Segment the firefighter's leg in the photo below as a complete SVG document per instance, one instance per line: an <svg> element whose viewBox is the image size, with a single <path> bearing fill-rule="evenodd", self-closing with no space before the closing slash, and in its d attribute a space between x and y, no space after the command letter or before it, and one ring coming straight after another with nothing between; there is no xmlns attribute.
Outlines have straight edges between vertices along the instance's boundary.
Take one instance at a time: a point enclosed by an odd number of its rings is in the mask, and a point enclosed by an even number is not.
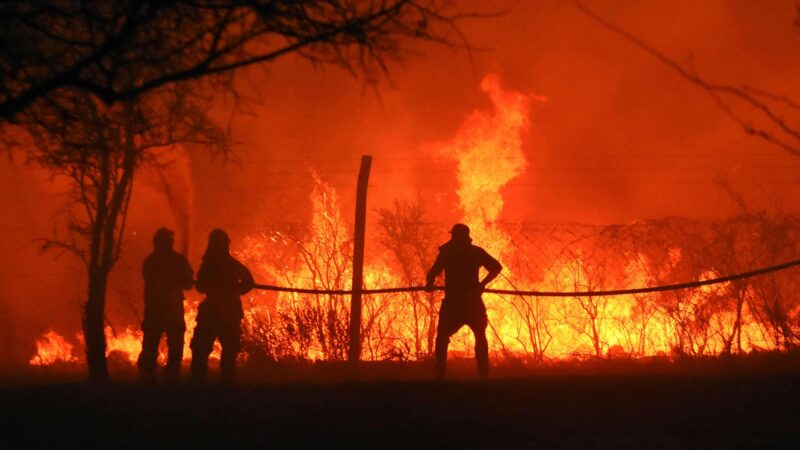
<svg viewBox="0 0 800 450"><path fill-rule="evenodd" d="M208 366L208 358L213 348L213 344L216 337L213 325L205 321L198 320L190 345L192 353L191 366L191 374L193 383L198 384L204 384L207 378Z"/></svg>
<svg viewBox="0 0 800 450"><path fill-rule="evenodd" d="M174 383L179 379L183 354L184 342L184 329L176 328L167 331L168 356L167 365L167 373L169 383Z"/></svg>
<svg viewBox="0 0 800 450"><path fill-rule="evenodd" d="M480 307L476 307L476 310L471 318L469 326L473 332L475 340L475 352L479 379L485 379L488 375L489 366L488 343L486 332L488 325L488 319L486 315L485 307L481 301Z"/></svg>
<svg viewBox="0 0 800 450"><path fill-rule="evenodd" d="M478 327L472 328L475 339L475 352L479 378L484 379L488 376L489 363L488 348L488 342L486 334L486 324L482 327Z"/></svg>
<svg viewBox="0 0 800 450"><path fill-rule="evenodd" d="M440 328L437 327L437 333L435 345L435 357L436 379L443 379L446 367L447 353L449 342L449 337L443 334Z"/></svg>
<svg viewBox="0 0 800 450"><path fill-rule="evenodd" d="M155 382L155 369L158 350L158 346L160 339L162 333L160 329L146 327L143 331L143 336L142 349L137 362L140 377L144 382Z"/></svg>
<svg viewBox="0 0 800 450"><path fill-rule="evenodd" d="M220 342L222 349L220 364L220 368L222 377L223 384L233 384L235 376L236 359L241 347L241 329L240 322L238 321L227 325L220 332Z"/></svg>
<svg viewBox="0 0 800 450"><path fill-rule="evenodd" d="M436 375L437 379L443 379L446 367L447 355L448 348L451 336L456 333L462 324L451 310L443 306L440 311L437 327L437 331L435 343L435 357Z"/></svg>

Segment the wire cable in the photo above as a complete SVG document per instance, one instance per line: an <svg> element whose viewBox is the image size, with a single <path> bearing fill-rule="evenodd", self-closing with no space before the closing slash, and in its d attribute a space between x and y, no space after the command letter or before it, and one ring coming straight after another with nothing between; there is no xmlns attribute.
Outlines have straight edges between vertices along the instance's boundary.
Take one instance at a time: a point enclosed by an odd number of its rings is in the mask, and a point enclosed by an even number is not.
<svg viewBox="0 0 800 450"><path fill-rule="evenodd" d="M525 296L550 297L592 297L628 295L698 288L704 286L717 284L760 276L771 273L786 270L800 265L800 259L792 261L731 275L704 280L637 288L593 291L573 291L569 292L526 290L484 289L483 293L488 293ZM304 294L329 295L352 295L354 290L334 290L285 287L261 284L256 284L254 288L263 290ZM372 289L362 289L361 294L368 295L426 291L426 286L401 287ZM432 291L441 291L446 288L440 286L434 286Z"/></svg>

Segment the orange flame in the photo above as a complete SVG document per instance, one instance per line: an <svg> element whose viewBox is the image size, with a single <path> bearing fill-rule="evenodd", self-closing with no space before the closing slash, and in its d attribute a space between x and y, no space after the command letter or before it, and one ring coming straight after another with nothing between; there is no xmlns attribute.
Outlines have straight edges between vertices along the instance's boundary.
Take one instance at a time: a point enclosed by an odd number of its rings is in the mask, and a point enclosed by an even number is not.
<svg viewBox="0 0 800 450"><path fill-rule="evenodd" d="M50 365L59 362L73 362L78 361L76 357L72 355L73 346L64 339L65 338L54 331L50 330L37 339L36 344L38 353L29 360L29 364L36 366Z"/></svg>
<svg viewBox="0 0 800 450"><path fill-rule="evenodd" d="M489 340L493 358L523 358L541 363L552 359L638 357L676 354L708 355L729 351L736 327L742 351L777 347L751 303L759 294L751 286L738 292L749 300L736 308L725 307L731 300L731 285L723 284L690 291L599 297L556 298L484 295L490 321ZM535 274L515 265L511 231L499 222L505 205L501 190L524 172L527 163L522 144L530 126L529 113L531 101L545 99L503 89L497 75L487 75L480 84L492 102L492 111L475 111L468 116L452 140L438 145L435 150L455 161L462 221L471 227L475 243L484 247L504 263L504 275L491 286L509 289L523 287L546 291L582 291L654 285L669 277L682 262L683 254L679 247L669 249L658 265L636 249L609 263L577 244L551 260ZM310 197L312 216L308 228L272 230L246 237L237 255L254 270L256 277L276 284L327 290L348 290L351 282L352 238L334 189L313 173L315 187ZM250 351L259 351L274 359L341 360L346 356L349 297L338 295L313 295L254 292L246 300L244 325ZM372 360L430 358L438 305L436 296L417 293L365 296L362 329L364 358ZM366 260L365 283L369 288L396 287L412 281L414 271L377 257ZM60 361L76 362L71 345L51 330L37 341L37 355L30 360L31 365L45 365ZM134 363L141 348L141 332L130 327L115 335L107 328L108 350L124 353ZM451 339L451 354L471 356L474 340L466 328ZM197 312L196 303L187 302L186 316L187 328L185 358L191 357L188 345ZM786 309L788 320L800 322L800 304ZM709 269L700 278L707 279L720 275ZM523 252L538 251L527 247Z"/></svg>
<svg viewBox="0 0 800 450"><path fill-rule="evenodd" d="M487 93L493 104L493 110L489 113L477 110L468 116L452 141L441 146L439 152L457 161L458 194L463 214L462 221L470 226L475 239L487 245L487 250L499 256L509 245L508 237L496 225L504 206L501 190L508 182L522 174L526 165L526 159L522 149L524 133L529 129L529 107L531 98L543 101L543 97L532 97L516 92L503 90L497 75L489 74L481 81L481 89Z"/></svg>
<svg viewBox="0 0 800 450"><path fill-rule="evenodd" d="M49 331L37 339L37 353L29 361L29 365L40 366L45 366L54 364L58 362L75 363L82 361L82 357L77 357L72 354L74 346L68 342L64 337L53 331ZM121 330L115 330L109 326L105 327L106 342L106 356L115 353L120 355L131 364L136 364L141 351L143 334L141 330L128 326ZM193 302L187 302L184 319L187 325L187 330L184 336L184 343L183 360L188 361L191 357L191 351L189 347L192 331L196 326L197 304ZM163 344L158 351L158 362L164 364L167 359L167 350ZM221 347L216 343L210 356L210 360L219 360L221 353ZM76 338L83 344L83 337L79 334Z"/></svg>
<svg viewBox="0 0 800 450"><path fill-rule="evenodd" d="M120 331L115 332L111 327L106 327L105 332L107 343L107 355L113 352L120 352L132 364L136 363L141 352L142 346L143 333L140 329L129 326ZM183 360L188 361L191 356L190 341L192 332L196 326L197 306L196 302L186 302L184 317L187 328L184 334L184 339ZM157 362L164 364L167 359L167 350L163 344L159 350ZM216 342L214 348L209 358L212 360L218 360L221 355L221 348Z"/></svg>

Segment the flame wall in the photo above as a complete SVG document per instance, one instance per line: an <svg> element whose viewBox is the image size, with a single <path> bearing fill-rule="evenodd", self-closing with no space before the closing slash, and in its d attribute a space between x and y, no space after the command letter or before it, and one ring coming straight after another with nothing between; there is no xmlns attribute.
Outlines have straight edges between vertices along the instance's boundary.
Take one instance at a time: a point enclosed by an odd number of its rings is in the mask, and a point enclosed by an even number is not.
<svg viewBox="0 0 800 450"><path fill-rule="evenodd" d="M227 228L241 252L279 231L306 242L317 210L312 195L319 185L311 175L312 171L339 196L335 207L348 231L359 156L368 153L376 157L370 184L370 237L375 239L381 218L374 209L391 208L396 199L424 205L429 246L445 241L450 224L465 217L474 224L477 240L503 256L517 283L568 288L596 283L589 262L602 259L592 247L533 264L507 248L539 249L551 242L569 242L570 228L533 233L519 223L543 231L551 223L623 224L674 216L688 217L690 223L709 221L708 230L740 210L716 181L728 182L751 207L772 214L798 212L797 159L747 137L706 96L639 51L593 24L566 2L475 2L465 2L466 7L508 9L500 18L464 23L464 32L477 48L471 57L442 48L420 47L426 55L392 67L392 82L374 92L346 74L291 58L248 74L265 102L249 106L253 113L235 118L238 160L222 164L196 152L189 155L192 212L190 260L197 265L206 234L215 227ZM797 97L799 32L794 24L794 2L774 2L768 9L754 2L586 2L594 9L710 79L762 87ZM2 159L2 207L0 250L4 254L0 292L0 319L12 324L0 338L16 344L0 358L26 362L35 354L36 338L52 330L67 338L78 357L79 304L84 290L80 266L69 258L38 254L35 238L48 237L53 224L63 224L63 185L34 169ZM478 87L486 73L497 73L504 93L526 97L529 124L518 123L501 149L520 166L490 167L489 173L508 172L479 193L496 209L487 212L465 205L464 174L448 144L468 138L462 124L485 117L494 133L497 102ZM141 316L140 262L150 249L150 236L159 225L179 226L157 176L150 173L137 185L123 259L114 271L108 309L109 320L117 331L136 327ZM578 311L541 299L524 303L492 299L493 321L507 333L525 325L499 320L498 307L579 317L595 308L613 308L611 317L655 314L640 307L641 299L631 298L616 306L571 303ZM667 255L639 257L627 247L610 280L636 286L660 271L684 280L716 268L696 264L700 271L670 272ZM398 279L420 275L389 266L390 254L377 242L371 241L366 251L375 258L371 274L389 285ZM398 311L425 326L428 298L400 299L419 309ZM691 315L683 298L662 299L675 319ZM278 266L262 274L282 283L299 268ZM653 337L642 344L650 354L669 348L665 337ZM680 336L661 316L647 326L665 330L659 336ZM263 244L265 253L295 255L297 249L276 244ZM686 263L695 251L666 239L667 248L683 249L676 260ZM280 298L264 296L265 313L280 314ZM557 349L562 336L547 347L555 354L570 354L570 348ZM730 317L708 313L722 324L716 328L730 329ZM605 340L631 349L614 330ZM226 119L231 105L220 101L219 116ZM577 332L560 325L553 329L556 336ZM423 333L410 340L422 348L427 336ZM750 287L742 298L757 298ZM594 351L581 340L581 350Z"/></svg>

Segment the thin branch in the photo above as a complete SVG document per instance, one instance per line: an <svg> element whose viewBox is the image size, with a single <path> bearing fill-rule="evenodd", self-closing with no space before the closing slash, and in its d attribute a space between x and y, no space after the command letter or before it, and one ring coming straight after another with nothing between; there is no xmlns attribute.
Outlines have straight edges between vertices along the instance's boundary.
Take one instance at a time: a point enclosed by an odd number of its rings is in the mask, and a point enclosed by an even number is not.
<svg viewBox="0 0 800 450"><path fill-rule="evenodd" d="M724 113L741 126L747 134L759 138L796 156L800 156L800 128L790 124L771 106L760 99L772 100L796 110L798 109L798 103L787 96L773 94L766 91L745 86L739 87L710 82L685 67L633 34L606 19L587 7L580 0L572 0L575 7L583 14L607 30L613 32L640 49L671 69L681 77L704 90ZM766 118L768 122L777 127L785 136L781 137L770 131L755 125L739 116L723 98L723 95L728 95L741 101Z"/></svg>

